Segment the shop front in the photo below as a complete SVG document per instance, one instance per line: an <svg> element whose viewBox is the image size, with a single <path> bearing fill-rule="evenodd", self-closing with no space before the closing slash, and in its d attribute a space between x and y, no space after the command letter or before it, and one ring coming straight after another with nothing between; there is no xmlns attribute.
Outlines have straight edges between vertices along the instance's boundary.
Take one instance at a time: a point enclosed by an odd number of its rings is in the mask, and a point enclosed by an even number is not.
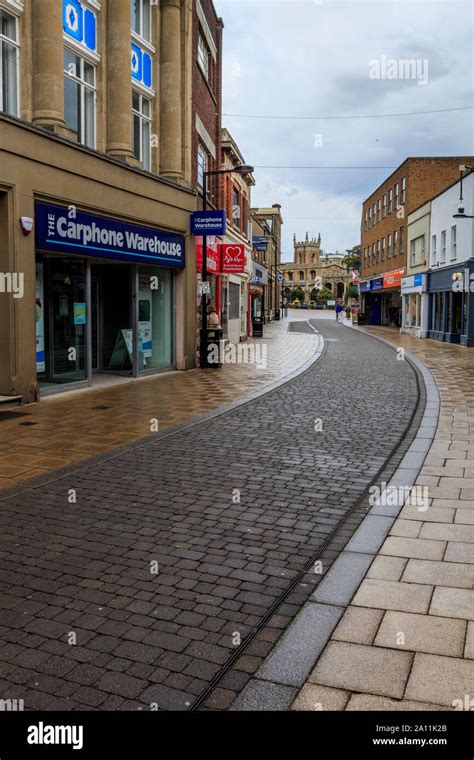
<svg viewBox="0 0 474 760"><path fill-rule="evenodd" d="M470 259L463 263L429 272L428 277L429 311L429 322L428 337L434 339L467 346L474 346L474 260Z"/></svg>
<svg viewBox="0 0 474 760"><path fill-rule="evenodd" d="M252 323L256 320L264 320L265 312L265 304L266 290L268 287L268 270L257 262L252 260L252 275L250 283L250 295L251 295L250 310Z"/></svg>
<svg viewBox="0 0 474 760"><path fill-rule="evenodd" d="M175 365L174 338L174 272L184 267L185 241L182 236L108 217L78 210L74 205L69 207L37 201L35 206L36 252L35 260L36 278L36 365L38 385L43 395L70 384L90 384L95 374L119 374L133 377L171 368Z"/></svg>
<svg viewBox="0 0 474 760"><path fill-rule="evenodd" d="M404 277L401 282L402 306L402 321L401 332L421 338L426 338L428 331L429 298L427 291L427 274L420 273Z"/></svg>
<svg viewBox="0 0 474 760"><path fill-rule="evenodd" d="M385 273L381 276L361 282L359 288L361 299L361 309L362 319L366 324L377 325L383 325L400 327L402 314L401 281L406 273L404 268Z"/></svg>

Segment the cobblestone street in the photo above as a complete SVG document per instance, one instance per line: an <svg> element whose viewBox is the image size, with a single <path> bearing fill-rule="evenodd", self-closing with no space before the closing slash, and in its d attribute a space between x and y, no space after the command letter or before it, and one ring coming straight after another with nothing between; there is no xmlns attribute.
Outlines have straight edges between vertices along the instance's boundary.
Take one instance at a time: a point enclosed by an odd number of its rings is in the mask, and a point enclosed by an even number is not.
<svg viewBox="0 0 474 760"><path fill-rule="evenodd" d="M92 459L50 477L40 489L28 481L1 500L2 609L0 658L1 694L24 699L26 709L148 709L155 703L161 709L188 710L237 647L311 558L381 469L410 422L418 398L416 375L409 363L397 361L393 350L371 337L326 320L311 321L325 338L325 354L304 373L265 395L194 426L133 443L113 457ZM308 573L253 641L206 704L206 708L227 709L321 577ZM350 537L362 516L355 513L345 527L337 548ZM390 393L380 379L389 373L391 378ZM337 552L331 552L325 569ZM302 337L288 333L288 340Z"/></svg>

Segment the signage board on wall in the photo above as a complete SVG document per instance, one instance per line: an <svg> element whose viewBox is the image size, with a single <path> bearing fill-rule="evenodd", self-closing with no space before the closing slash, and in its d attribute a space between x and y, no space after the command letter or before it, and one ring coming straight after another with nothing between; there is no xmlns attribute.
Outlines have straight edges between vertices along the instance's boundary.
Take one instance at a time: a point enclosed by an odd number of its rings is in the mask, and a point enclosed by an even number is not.
<svg viewBox="0 0 474 760"><path fill-rule="evenodd" d="M128 223L78 210L41 202L36 202L36 249L44 251L84 255L109 259L126 261L130 263L144 263L177 268L185 267L185 236L170 233L149 227Z"/></svg>
<svg viewBox="0 0 474 760"><path fill-rule="evenodd" d="M244 272L246 259L245 256L245 246L242 244L223 244L220 246L221 256L221 269L222 273L240 273Z"/></svg>
<svg viewBox="0 0 474 760"><path fill-rule="evenodd" d="M226 212L223 210L210 210L208 211L196 211L191 214L191 233L198 235L226 235Z"/></svg>

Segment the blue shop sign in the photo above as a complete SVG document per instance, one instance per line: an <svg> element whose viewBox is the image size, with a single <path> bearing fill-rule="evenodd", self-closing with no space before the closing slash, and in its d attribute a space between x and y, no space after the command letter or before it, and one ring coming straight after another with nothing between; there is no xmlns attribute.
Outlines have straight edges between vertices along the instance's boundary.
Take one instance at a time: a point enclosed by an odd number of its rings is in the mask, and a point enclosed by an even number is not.
<svg viewBox="0 0 474 760"><path fill-rule="evenodd" d="M210 210L208 211L196 211L191 214L191 233L197 235L209 236L210 235L226 235L226 212L223 210Z"/></svg>
<svg viewBox="0 0 474 760"><path fill-rule="evenodd" d="M423 282L423 276L420 272L420 274L415 274L413 277L413 286L415 287L422 286Z"/></svg>
<svg viewBox="0 0 474 760"><path fill-rule="evenodd" d="M149 89L152 87L152 60L150 55L142 50L136 43L131 43L131 66L132 78Z"/></svg>
<svg viewBox="0 0 474 760"><path fill-rule="evenodd" d="M370 281L365 281L360 283L360 292L366 292L370 291Z"/></svg>
<svg viewBox="0 0 474 760"><path fill-rule="evenodd" d="M169 233L139 225L126 223L105 217L40 202L36 202L36 248L41 250L83 255L123 261L131 263L143 263L171 267L185 267L185 236Z"/></svg>
<svg viewBox="0 0 474 760"><path fill-rule="evenodd" d="M383 279L381 276L380 278L373 279L370 283L370 287L371 291L375 290L379 290L383 289Z"/></svg>
<svg viewBox="0 0 474 760"><path fill-rule="evenodd" d="M88 8L84 8L79 0L63 0L63 29L66 35L77 41L91 51L96 52L97 48L97 26L95 13Z"/></svg>

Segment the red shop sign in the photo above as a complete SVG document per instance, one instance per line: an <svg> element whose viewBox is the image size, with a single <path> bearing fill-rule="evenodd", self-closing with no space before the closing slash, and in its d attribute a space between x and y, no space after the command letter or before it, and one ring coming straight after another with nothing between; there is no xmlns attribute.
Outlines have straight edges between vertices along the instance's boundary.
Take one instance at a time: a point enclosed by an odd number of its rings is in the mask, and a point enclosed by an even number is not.
<svg viewBox="0 0 474 760"><path fill-rule="evenodd" d="M221 272L220 265L220 256L219 245L213 242L208 239L206 255L208 273L213 274L218 274ZM202 260L203 250L202 237L196 237L196 269L201 272L202 266Z"/></svg>
<svg viewBox="0 0 474 760"><path fill-rule="evenodd" d="M221 269L222 273L240 273L244 272L245 266L245 248L243 244L223 244L220 246L221 252Z"/></svg>

